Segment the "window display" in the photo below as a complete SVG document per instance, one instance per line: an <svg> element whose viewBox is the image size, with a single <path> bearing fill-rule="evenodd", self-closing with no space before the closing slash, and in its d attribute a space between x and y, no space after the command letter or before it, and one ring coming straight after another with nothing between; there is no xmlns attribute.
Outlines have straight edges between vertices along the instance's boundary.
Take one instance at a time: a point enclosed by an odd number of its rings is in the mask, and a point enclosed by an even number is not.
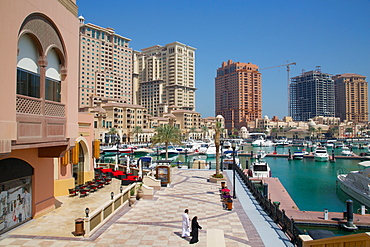
<svg viewBox="0 0 370 247"><path fill-rule="evenodd" d="M26 177L18 179L1 183L0 184L0 233L30 218L31 218L32 214L31 177Z"/></svg>

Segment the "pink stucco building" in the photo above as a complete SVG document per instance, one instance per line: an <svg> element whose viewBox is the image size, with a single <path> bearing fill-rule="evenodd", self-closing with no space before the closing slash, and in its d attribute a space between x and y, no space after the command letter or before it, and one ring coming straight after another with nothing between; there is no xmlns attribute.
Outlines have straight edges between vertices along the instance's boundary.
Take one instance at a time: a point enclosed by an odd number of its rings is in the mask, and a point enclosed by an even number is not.
<svg viewBox="0 0 370 247"><path fill-rule="evenodd" d="M1 51L0 68L0 202L0 232L11 228L29 218L40 216L54 209L55 196L68 193L67 188L73 186L77 182L87 181L93 174L93 170L91 154L92 130L92 116L78 114L78 84L79 22L77 16L76 0L63 0L55 1L35 0L31 1L21 0L1 0L0 5L0 47ZM60 158L76 144L81 147L79 164L60 164ZM77 171L77 177L73 177L73 172Z"/></svg>

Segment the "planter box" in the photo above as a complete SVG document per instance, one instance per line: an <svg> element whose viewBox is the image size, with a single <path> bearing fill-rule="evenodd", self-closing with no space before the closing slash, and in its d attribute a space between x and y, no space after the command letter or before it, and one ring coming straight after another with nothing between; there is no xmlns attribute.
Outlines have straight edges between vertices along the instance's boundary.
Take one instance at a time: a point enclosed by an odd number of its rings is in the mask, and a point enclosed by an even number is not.
<svg viewBox="0 0 370 247"><path fill-rule="evenodd" d="M209 180L209 182L220 184L222 183L220 182L225 182L226 180L226 178L218 178L210 177Z"/></svg>

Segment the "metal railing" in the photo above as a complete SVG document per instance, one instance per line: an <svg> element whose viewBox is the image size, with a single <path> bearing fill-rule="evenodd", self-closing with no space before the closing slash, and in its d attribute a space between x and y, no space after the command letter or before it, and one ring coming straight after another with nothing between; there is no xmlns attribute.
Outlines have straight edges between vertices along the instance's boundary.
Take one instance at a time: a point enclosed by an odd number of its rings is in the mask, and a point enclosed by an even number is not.
<svg viewBox="0 0 370 247"><path fill-rule="evenodd" d="M249 190L255 198L264 211L268 214L275 223L279 225L283 232L289 237L291 242L298 247L302 246L302 243L299 237L300 234L304 234L295 224L294 219L286 216L284 209L280 210L278 202L273 202L264 195L262 191L258 189L256 185L249 179L240 168L235 165L235 170L241 179L243 183L247 186Z"/></svg>

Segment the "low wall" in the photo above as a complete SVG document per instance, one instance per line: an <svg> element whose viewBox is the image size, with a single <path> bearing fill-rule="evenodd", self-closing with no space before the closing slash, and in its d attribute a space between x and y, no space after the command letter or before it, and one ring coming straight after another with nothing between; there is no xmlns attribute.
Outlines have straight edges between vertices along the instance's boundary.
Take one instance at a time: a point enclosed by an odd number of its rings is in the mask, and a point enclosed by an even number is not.
<svg viewBox="0 0 370 247"><path fill-rule="evenodd" d="M348 235L321 239L313 240L310 236L306 235L301 235L299 236L302 242L302 247L315 247L336 246L370 246L370 233L360 233L358 234Z"/></svg>
<svg viewBox="0 0 370 247"><path fill-rule="evenodd" d="M149 176L144 176L143 179L144 186L145 185L154 189L155 190L160 190L161 188L161 181L154 178L155 177Z"/></svg>
<svg viewBox="0 0 370 247"><path fill-rule="evenodd" d="M85 232L85 235L89 237L114 215L114 212L118 210L122 207L127 204L130 196L130 192L131 188L137 187L136 183L135 183L128 186L119 194L114 196L112 200L104 204L99 208L89 213L89 217L82 218L84 219Z"/></svg>

